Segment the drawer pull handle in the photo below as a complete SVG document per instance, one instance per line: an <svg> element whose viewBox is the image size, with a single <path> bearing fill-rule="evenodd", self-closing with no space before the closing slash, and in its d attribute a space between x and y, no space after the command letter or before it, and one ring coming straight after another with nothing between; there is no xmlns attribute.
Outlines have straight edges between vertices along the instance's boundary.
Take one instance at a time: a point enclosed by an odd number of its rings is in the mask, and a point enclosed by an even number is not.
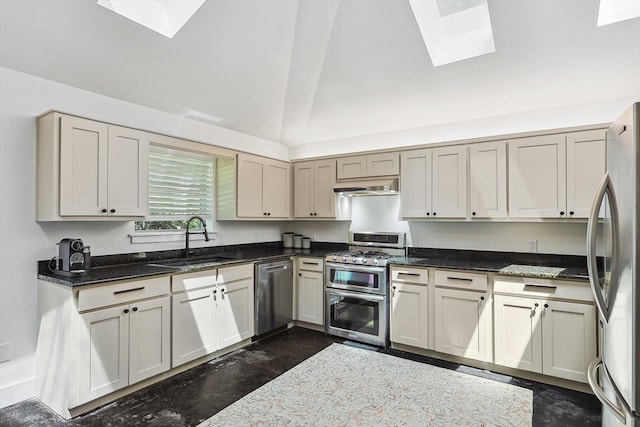
<svg viewBox="0 0 640 427"><path fill-rule="evenodd" d="M320 264L316 262L309 262L303 261L302 263L306 265L313 265L317 266Z"/></svg>
<svg viewBox="0 0 640 427"><path fill-rule="evenodd" d="M529 284L525 284L524 286L526 291L526 288L537 288L542 289L553 292L557 289L557 286L549 285L543 285Z"/></svg>
<svg viewBox="0 0 640 427"><path fill-rule="evenodd" d="M398 276L404 275L408 276L412 276L416 277L420 276L420 273L416 273L402 272L398 272Z"/></svg>
<svg viewBox="0 0 640 427"><path fill-rule="evenodd" d="M125 293L132 292L140 290L144 290L145 289L144 285L143 287L134 288L125 290L118 291L114 291L114 295Z"/></svg>
<svg viewBox="0 0 640 427"><path fill-rule="evenodd" d="M460 281L471 282L474 280L470 278L448 277L447 277L447 280L455 280Z"/></svg>

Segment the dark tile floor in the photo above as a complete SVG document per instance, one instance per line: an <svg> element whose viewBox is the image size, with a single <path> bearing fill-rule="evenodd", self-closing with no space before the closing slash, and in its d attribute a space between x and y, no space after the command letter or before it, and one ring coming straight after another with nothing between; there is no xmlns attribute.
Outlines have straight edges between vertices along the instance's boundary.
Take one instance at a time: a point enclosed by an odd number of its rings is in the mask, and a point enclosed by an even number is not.
<svg viewBox="0 0 640 427"><path fill-rule="evenodd" d="M68 422L63 421L34 398L0 410L0 426L119 426L194 426L334 342L344 342L341 339L301 328L294 328L277 335L263 339L244 348L143 389ZM383 350L351 342L345 344L368 348L394 355L516 385L533 390L534 398L533 426L600 426L600 405L594 396L439 360L390 349Z"/></svg>

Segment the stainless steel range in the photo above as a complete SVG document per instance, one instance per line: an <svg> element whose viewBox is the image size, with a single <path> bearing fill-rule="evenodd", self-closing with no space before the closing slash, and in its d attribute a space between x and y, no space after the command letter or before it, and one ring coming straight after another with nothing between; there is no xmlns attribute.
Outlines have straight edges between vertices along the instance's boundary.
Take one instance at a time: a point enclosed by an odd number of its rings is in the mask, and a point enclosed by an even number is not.
<svg viewBox="0 0 640 427"><path fill-rule="evenodd" d="M329 334L380 346L389 346L389 299L387 277L387 265L389 257L405 255L405 233L371 232L350 232L349 237L349 251L327 255L325 265L325 295L325 331Z"/></svg>

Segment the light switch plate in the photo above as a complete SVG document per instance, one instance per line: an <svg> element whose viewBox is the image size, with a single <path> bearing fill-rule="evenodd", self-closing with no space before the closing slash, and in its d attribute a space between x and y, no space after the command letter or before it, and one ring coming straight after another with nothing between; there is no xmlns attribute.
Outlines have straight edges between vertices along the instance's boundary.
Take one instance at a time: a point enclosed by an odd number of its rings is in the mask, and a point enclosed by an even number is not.
<svg viewBox="0 0 640 427"><path fill-rule="evenodd" d="M528 242L529 252L533 252L533 253L537 252L537 240L529 240Z"/></svg>

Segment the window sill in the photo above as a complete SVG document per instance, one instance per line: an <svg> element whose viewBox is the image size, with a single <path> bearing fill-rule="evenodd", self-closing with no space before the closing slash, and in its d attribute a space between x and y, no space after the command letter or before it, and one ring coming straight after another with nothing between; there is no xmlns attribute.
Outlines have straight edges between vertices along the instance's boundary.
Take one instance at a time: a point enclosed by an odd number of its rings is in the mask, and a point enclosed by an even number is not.
<svg viewBox="0 0 640 427"><path fill-rule="evenodd" d="M185 230L179 230L173 231L167 230L165 231L142 231L129 234L131 244L158 243L185 241ZM192 234L188 237L190 241L204 241L204 234ZM208 232L210 240L216 240L216 232L213 231Z"/></svg>

